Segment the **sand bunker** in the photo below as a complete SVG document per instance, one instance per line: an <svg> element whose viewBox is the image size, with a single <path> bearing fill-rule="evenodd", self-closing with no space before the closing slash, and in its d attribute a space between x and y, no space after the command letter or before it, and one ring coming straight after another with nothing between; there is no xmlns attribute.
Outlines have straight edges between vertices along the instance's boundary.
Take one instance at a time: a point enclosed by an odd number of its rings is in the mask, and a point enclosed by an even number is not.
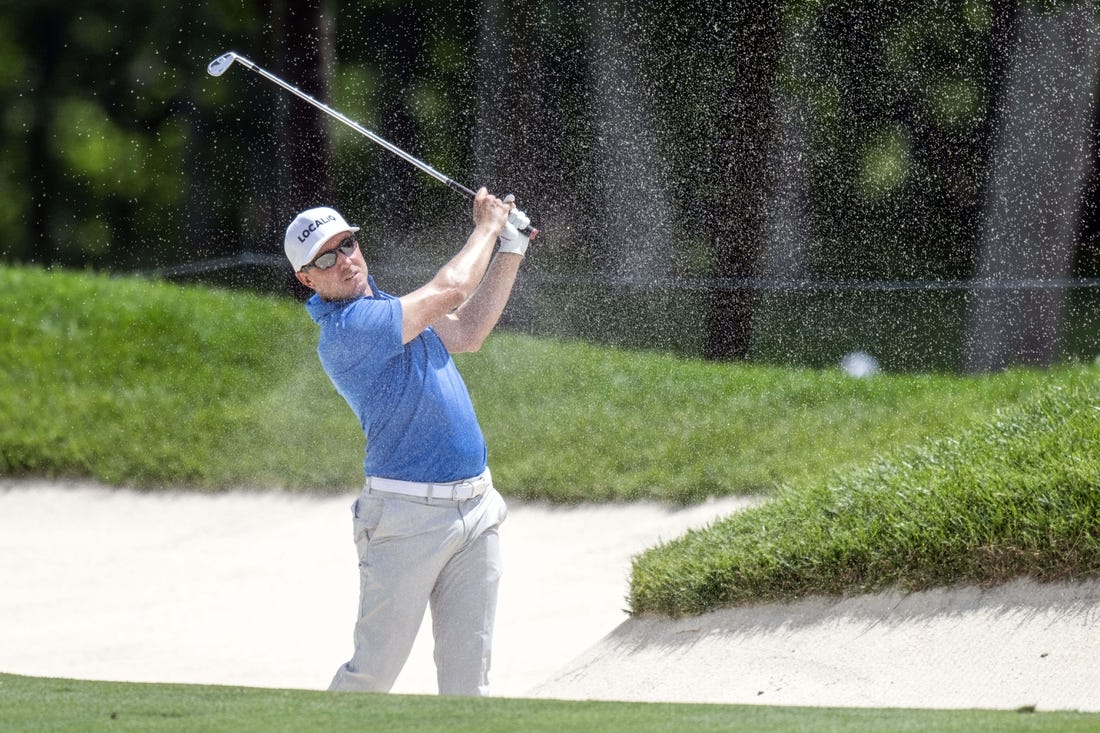
<svg viewBox="0 0 1100 733"><path fill-rule="evenodd" d="M889 593L838 600L815 598L792 604L772 604L726 610L673 622L654 618L631 619L532 693L535 697L856 707L1016 708L1100 710L1100 583L1041 585L1025 580L986 590L967 588L907 594Z"/></svg>
<svg viewBox="0 0 1100 733"><path fill-rule="evenodd" d="M1100 710L1100 584L1043 586L1022 582L986 591L965 589L910 595L892 594L735 609L683 620L628 618L624 611L630 559L637 552L749 505L749 500L726 499L679 511L653 504L561 508L514 502L501 533L505 557L492 675L493 695L846 706L980 707ZM349 654L358 587L357 564L350 537L350 495L326 499L244 491L210 497L187 493L149 494L78 483L0 481L0 672L57 677L322 689ZM432 694L436 690L429 635L423 629L394 692Z"/></svg>

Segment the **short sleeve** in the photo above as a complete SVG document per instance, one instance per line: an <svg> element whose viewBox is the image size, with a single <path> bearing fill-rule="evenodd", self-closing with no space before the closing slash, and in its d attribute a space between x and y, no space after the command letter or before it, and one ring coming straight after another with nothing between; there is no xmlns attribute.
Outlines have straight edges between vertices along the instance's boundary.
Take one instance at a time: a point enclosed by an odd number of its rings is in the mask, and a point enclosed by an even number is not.
<svg viewBox="0 0 1100 733"><path fill-rule="evenodd" d="M402 311L400 301L396 299L376 299L364 298L355 301L347 307L330 315L322 324L321 335L318 348L321 358L330 374L334 376L347 370L373 363L379 368L390 359L401 354L403 348L402 335Z"/></svg>

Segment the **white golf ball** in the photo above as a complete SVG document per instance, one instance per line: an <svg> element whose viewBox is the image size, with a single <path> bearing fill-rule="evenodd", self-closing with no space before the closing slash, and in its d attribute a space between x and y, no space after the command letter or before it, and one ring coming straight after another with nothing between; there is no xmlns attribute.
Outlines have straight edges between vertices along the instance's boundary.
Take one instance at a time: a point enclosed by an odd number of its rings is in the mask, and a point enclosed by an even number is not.
<svg viewBox="0 0 1100 733"><path fill-rule="evenodd" d="M871 355L863 351L855 351L847 354L843 357L840 363L841 369L849 376L856 378L863 378L872 376L880 371L880 366L877 360Z"/></svg>

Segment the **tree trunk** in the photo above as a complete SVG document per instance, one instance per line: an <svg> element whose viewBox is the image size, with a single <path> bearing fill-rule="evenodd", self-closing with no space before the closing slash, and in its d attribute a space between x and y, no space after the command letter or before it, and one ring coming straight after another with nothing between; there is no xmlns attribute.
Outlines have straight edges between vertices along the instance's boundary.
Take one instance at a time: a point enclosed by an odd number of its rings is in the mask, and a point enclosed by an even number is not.
<svg viewBox="0 0 1100 733"><path fill-rule="evenodd" d="M1057 358L1065 292L1055 281L1070 274L1081 211L1092 133L1093 96L1100 57L1100 26L1091 3L1080 2L1054 11L1039 11L1025 5L1017 16L1015 41L998 107L991 176L986 195L979 258L964 351L964 368L970 372L992 372L1014 364L1049 365Z"/></svg>
<svg viewBox="0 0 1100 733"><path fill-rule="evenodd" d="M267 176L259 237L264 249L283 256L283 238L286 227L297 213L312 206L335 204L331 200L330 166L331 162L328 119L325 113L271 84L271 107L276 126L274 154L264 153L253 157L251 163L257 176ZM327 101L328 71L333 65L334 17L329 0L262 0L261 13L278 32L266 34L265 57L273 59L274 74L322 101ZM301 285L288 267L283 287L287 292L303 300L311 291Z"/></svg>
<svg viewBox="0 0 1100 733"><path fill-rule="evenodd" d="M715 29L714 48L728 50L715 58L717 77L711 80L715 107L719 112L717 129L713 133L712 198L707 202L713 239L712 274L720 283L712 292L708 324L707 358L716 359L740 359L746 357L750 348L755 292L730 282L755 275L758 254L765 237L768 190L767 152L773 136L774 96L780 33L779 7L777 2L756 3L743 1L729 4L721 3L711 25Z"/></svg>
<svg viewBox="0 0 1100 733"><path fill-rule="evenodd" d="M663 188L662 162L651 126L651 113L647 99L647 83L636 46L623 26L631 20L631 4L624 3L616 8L593 3L590 11L591 29L588 74L589 92L595 119L595 139L589 164L594 180L591 211L593 216L592 245L599 249L602 274L610 278L644 283L667 277L671 273L672 233L673 216Z"/></svg>
<svg viewBox="0 0 1100 733"><path fill-rule="evenodd" d="M279 202L277 208L287 224L298 211L317 205L331 204L329 120L324 113L304 101L275 88L272 93L279 94L279 159L277 177ZM280 12L283 42L279 47L281 54L277 61L281 78L321 101L328 100L328 75L333 63L333 43L334 19L328 0L284 0Z"/></svg>
<svg viewBox="0 0 1100 733"><path fill-rule="evenodd" d="M545 77L538 27L539 2L510 4L497 0L479 0L477 20L477 43L476 114L473 133L474 177L466 184L475 189L484 186L497 196L513 194L519 207L531 216L535 227L550 231L560 231L558 222L550 219L546 192L562 190L556 153L558 149L555 128L559 118L553 111L556 103L552 92L543 85ZM529 324L532 293L525 278L520 276L501 322L512 324Z"/></svg>
<svg viewBox="0 0 1100 733"><path fill-rule="evenodd" d="M405 263L410 242L420 238L419 232L434 223L423 220L419 207L421 197L417 190L419 184L432 183L423 179L424 174L403 160L388 152L380 150L377 169L387 185L373 188L373 212L381 232L389 233L388 246L398 245L390 254ZM410 41L399 41L387 47L382 61L379 103L380 135L398 147L417 157L424 155L424 146L417 142L417 126L411 106L416 67L421 63L419 45ZM426 33L421 14L415 10L407 12L398 5L392 10L388 25L411 39Z"/></svg>
<svg viewBox="0 0 1100 733"><path fill-rule="evenodd" d="M803 117L807 105L800 99L781 95L777 94L778 122L775 141L770 147L769 168L773 184L770 208L765 217L765 231L755 273L761 280L771 283L792 283L804 280L808 274L811 251L809 205L809 191L808 148L806 142L806 127ZM784 287L774 287L758 293L752 316L752 351L754 355L783 330L783 322L789 315L790 292Z"/></svg>
<svg viewBox="0 0 1100 733"><path fill-rule="evenodd" d="M28 157L31 164L31 219L33 227L33 249L27 253L28 260L45 268L53 266L57 258L57 249L54 243L54 227L53 214L55 210L53 199L59 192L58 170L60 163L56 158L50 136L55 114L56 67L60 59L62 37L62 19L53 9L42 13L33 27L34 41L30 44L35 50L36 75L34 116L27 139Z"/></svg>
<svg viewBox="0 0 1100 733"><path fill-rule="evenodd" d="M533 145L538 136L538 126L543 123L539 100L540 89L531 86L541 78L537 32L538 2L510 4L497 0L482 0L479 4L477 57L478 61L477 106L474 139L475 166L481 179L468 184L475 189L483 184L497 195L531 193L541 150Z"/></svg>
<svg viewBox="0 0 1100 733"><path fill-rule="evenodd" d="M810 253L809 189L808 150L805 139L804 106L800 100L785 98L778 101L780 119L775 142L769 158L773 181L772 203L765 215L765 234L756 274L765 279L786 280L799 280L806 275Z"/></svg>

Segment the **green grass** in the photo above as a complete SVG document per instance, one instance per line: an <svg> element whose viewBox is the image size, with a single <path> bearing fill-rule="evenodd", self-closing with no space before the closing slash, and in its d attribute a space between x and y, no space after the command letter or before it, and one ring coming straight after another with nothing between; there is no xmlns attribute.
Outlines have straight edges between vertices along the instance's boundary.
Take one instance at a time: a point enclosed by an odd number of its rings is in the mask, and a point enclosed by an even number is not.
<svg viewBox="0 0 1100 733"><path fill-rule="evenodd" d="M140 486L175 485L202 489L238 486L346 486L361 440L337 446L341 435L354 440L354 419L333 397L307 337L304 313L290 303L221 292L74 273L0 268L0 368L14 378L0 393L0 471L10 475L89 477L109 483ZM314 404L331 409L308 410Z"/></svg>
<svg viewBox="0 0 1100 733"><path fill-rule="evenodd" d="M320 368L315 352L316 329L300 305L292 301L85 273L0 266L0 368L12 378L0 387L0 474L12 476L83 477L140 488L181 487L203 491L251 487L334 493L356 488L362 480L362 432ZM990 377L902 374L854 381L833 370L790 370L758 365L711 362L498 332L479 353L457 357L490 444L490 462L499 485L510 497L560 502L653 499L687 503L712 495L762 493L865 463L882 452L954 430L989 416L996 407L1023 401L1047 383L1070 379L1082 369L1071 366L1049 371L1016 370Z"/></svg>
<svg viewBox="0 0 1100 733"><path fill-rule="evenodd" d="M567 500L656 499L690 503L712 495L769 493L779 485L831 473L838 468L859 465L885 450L915 442L988 416L999 405L1026 399L1050 379L1069 378L1075 367L1051 374L1021 369L990 377L961 377L945 375L886 375L870 380L851 379L837 370L792 370L761 365L717 363L575 343L500 337L481 353L461 358L490 443L492 461L508 479L508 488L521 496Z"/></svg>
<svg viewBox="0 0 1100 733"><path fill-rule="evenodd" d="M493 474L508 496L555 501L649 499L683 502L730 493L773 493L770 502L643 553L633 565L632 610L681 615L738 603L969 582L993 583L1021 574L1049 580L1094 577L1100 572L1100 398L1096 368L1069 365L1045 371L1014 370L988 377L900 374L853 381L832 370L792 370L745 364L716 364L666 355L500 333L480 353L458 357L490 443ZM362 433L316 363L314 327L299 304L283 300L98 275L0 266L0 367L10 378L0 385L0 476L90 477L116 485L222 490L242 486L332 493L356 488L361 480ZM244 731L384 729L465 731L528 730L919 730L1096 730L1099 716L1065 713L820 709L336 695L314 692L68 681L0 675L0 717L4 730L169 730Z"/></svg>
<svg viewBox="0 0 1100 733"><path fill-rule="evenodd" d="M458 733L596 731L625 733L750 730L759 733L787 731L815 731L839 733L850 731L906 731L978 732L1047 731L1062 733L1097 730L1100 715L1069 712L960 711L822 708L775 708L752 706L578 702L492 698L481 699L333 693L208 686L132 684L33 678L0 674L0 717L5 731L77 731L84 733L135 731L146 733L189 731L240 733L365 730Z"/></svg>
<svg viewBox="0 0 1100 733"><path fill-rule="evenodd" d="M1022 575L1044 580L1073 580L1100 576L1100 381L1094 373L1052 386L1025 404L1008 409L987 423L912 448L895 450L860 469L783 490L769 502L636 556L632 573L631 607L634 613L694 614L729 605L798 598L811 594L847 595L892 588L916 590L959 583L995 584Z"/></svg>
<svg viewBox="0 0 1100 733"><path fill-rule="evenodd" d="M920 588L963 581L996 582L1021 574L1042 578L1088 577L1100 568L1100 464L1095 367L1067 366L1046 371L1014 370L993 376L883 375L867 380L849 379L836 370L792 370L745 364L724 364L499 333L481 353L459 357L489 440L494 477L508 496L562 502L650 498L683 503L710 495L779 492L765 505L646 552L634 564L631 602L634 612L695 613L726 605L819 593L848 594L889 587ZM221 490L240 486L333 492L351 490L361 482L362 432L320 369L315 353L316 329L299 304L283 300L89 274L0 267L0 369L13 376L0 391L0 474L89 477L120 485Z"/></svg>

